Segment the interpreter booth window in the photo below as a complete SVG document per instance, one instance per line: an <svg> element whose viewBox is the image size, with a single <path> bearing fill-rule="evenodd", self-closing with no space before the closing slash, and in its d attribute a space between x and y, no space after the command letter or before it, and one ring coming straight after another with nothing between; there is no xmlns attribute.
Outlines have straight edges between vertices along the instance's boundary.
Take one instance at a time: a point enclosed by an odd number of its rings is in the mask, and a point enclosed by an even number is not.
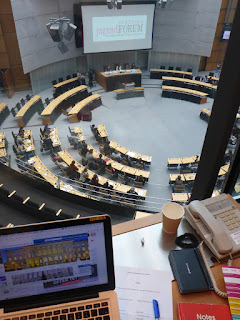
<svg viewBox="0 0 240 320"><path fill-rule="evenodd" d="M79 1L75 4L67 1L40 2L32 1L30 6L26 6L24 0L12 1L6 0L0 18L0 37L2 32L4 59L0 59L0 157L0 161L34 180L78 197L97 208L99 204L155 213L161 211L164 204L172 200L184 205L189 201L201 157L201 151L221 73L236 5L234 1L227 3L217 0L212 4L209 0L183 1L124 1L101 1L97 2ZM216 184L216 192L221 193L223 180L227 173L239 132L239 124L236 120ZM9 31L15 40L9 45ZM4 21L8 18L9 29Z"/></svg>

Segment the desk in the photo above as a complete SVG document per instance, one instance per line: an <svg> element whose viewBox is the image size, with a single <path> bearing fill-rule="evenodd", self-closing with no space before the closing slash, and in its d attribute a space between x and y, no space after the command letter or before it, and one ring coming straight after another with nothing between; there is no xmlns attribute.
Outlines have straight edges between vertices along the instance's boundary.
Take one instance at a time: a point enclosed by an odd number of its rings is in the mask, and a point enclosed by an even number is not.
<svg viewBox="0 0 240 320"><path fill-rule="evenodd" d="M162 97L179 99L181 100L185 100L191 102L199 104L202 104L207 102L207 98L208 94L207 93L199 92L201 91L192 90L184 88L169 86L162 85Z"/></svg>
<svg viewBox="0 0 240 320"><path fill-rule="evenodd" d="M162 79L162 76L182 77L189 78L191 79L192 75L192 72L188 72L175 70L161 69L150 69L150 79Z"/></svg>
<svg viewBox="0 0 240 320"><path fill-rule="evenodd" d="M108 137L108 134L106 130L105 125L98 125L97 128L98 132L100 136L100 137L104 138Z"/></svg>
<svg viewBox="0 0 240 320"><path fill-rule="evenodd" d="M110 142L110 147L118 152L122 153L123 155L127 155L132 158L138 160L140 159L145 162L149 164L151 163L152 157L150 156L140 154L130 150L120 145L116 142L112 140Z"/></svg>
<svg viewBox="0 0 240 320"><path fill-rule="evenodd" d="M5 132L0 132L0 149L3 148L5 148L6 143L5 142Z"/></svg>
<svg viewBox="0 0 240 320"><path fill-rule="evenodd" d="M0 103L0 124L4 123L3 122L10 113L9 108L8 109L7 103Z"/></svg>
<svg viewBox="0 0 240 320"><path fill-rule="evenodd" d="M74 127L74 132L78 138L78 142L81 142L86 140L86 139L82 132L82 128L80 127Z"/></svg>
<svg viewBox="0 0 240 320"><path fill-rule="evenodd" d="M7 153L6 154L6 149L5 148L1 148L0 151L0 158L5 157L6 157Z"/></svg>
<svg viewBox="0 0 240 320"><path fill-rule="evenodd" d="M208 97L214 98L217 88L217 86L212 84L200 81L192 80L191 79L172 77L164 76L162 77L163 81L163 85L173 86L177 87L181 87L189 89L195 90L206 93L210 96Z"/></svg>
<svg viewBox="0 0 240 320"><path fill-rule="evenodd" d="M114 258L114 265L133 267L137 267L141 266L141 268L163 270L170 270L170 265L168 259L168 254L170 250L180 249L176 246L175 241L176 235L168 235L162 232L162 213L158 213L150 216L112 226ZM172 282L173 304L173 320L177 320L177 302L184 302L206 303L219 304L223 304L228 305L228 300L219 297L212 291L201 293L181 295L176 280ZM225 291L225 286L221 270L221 266L227 264L225 262L221 264L217 263L212 267L213 274L220 290ZM193 230L187 221L183 219L178 229L177 237L187 232L193 233ZM233 264L235 266L240 266L240 258L235 258ZM145 242L144 246L141 245L141 239L144 238ZM234 204L240 207L234 200Z"/></svg>
<svg viewBox="0 0 240 320"><path fill-rule="evenodd" d="M113 186L113 190L114 190L125 193L130 189L130 186L127 186L105 178L99 175L98 174L99 181L99 185L103 185L106 181L107 182ZM67 151L62 151L58 152L58 154L65 163L69 166L74 159L75 161L75 159L70 156ZM143 189L137 188L135 188L135 189L140 197L145 198L147 191ZM81 174L83 171L85 167L76 161L75 162L75 164L78 169L78 172ZM95 172L92 171L88 169L89 179L91 179L95 173Z"/></svg>
<svg viewBox="0 0 240 320"><path fill-rule="evenodd" d="M101 97L102 96L98 94L94 94L94 95L89 96L78 103L68 112L69 118L69 122L72 123L78 122L82 117L85 113L88 113L94 109L102 104Z"/></svg>
<svg viewBox="0 0 240 320"><path fill-rule="evenodd" d="M30 118L39 110L42 110L43 108L43 104L41 98L41 96L36 95L27 102L18 112L15 117L17 120L19 128L20 127L25 127Z"/></svg>
<svg viewBox="0 0 240 320"><path fill-rule="evenodd" d="M80 85L85 85L85 76L81 76L81 80L80 81L78 77L76 77L66 80L52 86L55 88L56 92L64 93L65 92L70 88L74 88Z"/></svg>
<svg viewBox="0 0 240 320"><path fill-rule="evenodd" d="M180 203L186 203L189 199L191 195L190 193L172 193L172 201Z"/></svg>
<svg viewBox="0 0 240 320"><path fill-rule="evenodd" d="M65 109L69 106L74 104L80 100L84 99L89 96L88 95L87 86L83 85L82 85L68 91L59 96L55 99L45 108L41 114L42 118L43 125L47 124L47 123L51 125L55 120L61 113L61 109L63 108Z"/></svg>
<svg viewBox="0 0 240 320"><path fill-rule="evenodd" d="M144 97L144 87L136 87L132 89L118 89L113 91L117 94L116 95L117 100L130 98L139 97Z"/></svg>
<svg viewBox="0 0 240 320"><path fill-rule="evenodd" d="M32 134L32 130L25 130L24 133L24 145L26 153L30 152L34 154L35 154L35 148Z"/></svg>
<svg viewBox="0 0 240 320"><path fill-rule="evenodd" d="M140 69L131 69L129 70L114 71L104 72L96 72L95 76L96 82L100 85L107 91L112 91L116 89L118 89L122 87L122 83L126 83L135 82L135 83L137 87L141 87L141 77L142 73Z"/></svg>
<svg viewBox="0 0 240 320"><path fill-rule="evenodd" d="M58 148L60 151L61 147L61 142L58 136L58 131L56 127L54 127L50 129L50 133L49 136L52 141L53 148Z"/></svg>
<svg viewBox="0 0 240 320"><path fill-rule="evenodd" d="M53 174L42 162L38 156L34 156L36 157L31 157L29 161L29 164L33 165L33 166L35 170L45 181L49 183L53 186L55 187L55 185L59 183L60 185L60 190L79 196L87 198L85 197L90 197L84 193L80 192L72 187L72 186L58 179L58 177Z"/></svg>

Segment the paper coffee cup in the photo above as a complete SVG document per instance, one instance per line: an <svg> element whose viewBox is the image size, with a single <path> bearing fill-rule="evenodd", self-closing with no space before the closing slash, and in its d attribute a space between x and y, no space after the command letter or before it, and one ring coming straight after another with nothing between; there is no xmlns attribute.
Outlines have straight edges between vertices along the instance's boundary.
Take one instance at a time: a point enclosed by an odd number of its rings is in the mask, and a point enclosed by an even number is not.
<svg viewBox="0 0 240 320"><path fill-rule="evenodd" d="M174 202L170 202L165 204L164 204L162 208L163 218L163 230L167 233L172 234L176 233L179 225L184 214L184 208L179 204Z"/></svg>

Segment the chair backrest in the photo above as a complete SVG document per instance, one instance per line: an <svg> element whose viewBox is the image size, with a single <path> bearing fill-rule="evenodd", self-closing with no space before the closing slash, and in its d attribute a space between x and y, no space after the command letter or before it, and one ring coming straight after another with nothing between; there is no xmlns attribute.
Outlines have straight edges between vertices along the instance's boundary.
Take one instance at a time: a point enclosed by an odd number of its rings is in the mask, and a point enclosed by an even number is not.
<svg viewBox="0 0 240 320"><path fill-rule="evenodd" d="M142 187L143 186L143 182L135 181L134 182L134 187Z"/></svg>
<svg viewBox="0 0 240 320"><path fill-rule="evenodd" d="M59 93L58 92L54 92L53 95L54 99L56 99L59 95Z"/></svg>
<svg viewBox="0 0 240 320"><path fill-rule="evenodd" d="M29 94L27 94L26 97L26 101L29 101L31 98Z"/></svg>
<svg viewBox="0 0 240 320"><path fill-rule="evenodd" d="M123 162L121 163L128 166L128 162L124 160L120 161Z"/></svg>
<svg viewBox="0 0 240 320"><path fill-rule="evenodd" d="M123 183L125 183L125 176L120 174L118 176L120 181Z"/></svg>
<svg viewBox="0 0 240 320"><path fill-rule="evenodd" d="M71 77L72 76L68 75L66 77L67 80L71 79Z"/></svg>
<svg viewBox="0 0 240 320"><path fill-rule="evenodd" d="M74 130L73 130L68 126L69 131L71 135L74 135L75 134Z"/></svg>
<svg viewBox="0 0 240 320"><path fill-rule="evenodd" d="M17 111L18 110L22 109L21 108L21 106L19 102L16 104Z"/></svg>
<svg viewBox="0 0 240 320"><path fill-rule="evenodd" d="M59 83L62 82L63 82L63 78L59 78L58 81L59 79Z"/></svg>
<svg viewBox="0 0 240 320"><path fill-rule="evenodd" d="M77 73L74 73L72 74L73 78L77 77Z"/></svg>
<svg viewBox="0 0 240 320"><path fill-rule="evenodd" d="M174 188L174 192L185 192L185 186L183 185L176 185Z"/></svg>
<svg viewBox="0 0 240 320"><path fill-rule="evenodd" d="M57 83L56 79L55 81L54 79L52 82L53 85L56 85Z"/></svg>
<svg viewBox="0 0 240 320"><path fill-rule="evenodd" d="M62 109L62 113L66 116L68 116L68 112L64 109Z"/></svg>
<svg viewBox="0 0 240 320"><path fill-rule="evenodd" d="M209 72L209 76L213 77L214 75L214 73L213 72Z"/></svg>
<svg viewBox="0 0 240 320"><path fill-rule="evenodd" d="M25 100L22 98L20 101L23 107L25 104Z"/></svg>
<svg viewBox="0 0 240 320"><path fill-rule="evenodd" d="M192 72L192 70L193 69L189 68L188 67L187 72Z"/></svg>
<svg viewBox="0 0 240 320"><path fill-rule="evenodd" d="M13 107L11 110L11 112L14 118L16 116L16 112Z"/></svg>
<svg viewBox="0 0 240 320"><path fill-rule="evenodd" d="M50 102L49 98L47 98L45 99L46 105L50 104Z"/></svg>
<svg viewBox="0 0 240 320"><path fill-rule="evenodd" d="M139 169L144 169L144 168L143 164L137 163L136 162L136 167Z"/></svg>
<svg viewBox="0 0 240 320"><path fill-rule="evenodd" d="M176 69L177 71L181 71L181 67L176 67Z"/></svg>
<svg viewBox="0 0 240 320"><path fill-rule="evenodd" d="M165 69L165 66L161 65L160 68L161 69Z"/></svg>
<svg viewBox="0 0 240 320"><path fill-rule="evenodd" d="M112 175L113 175L113 173L111 169L108 169L106 166L105 170L107 174Z"/></svg>
<svg viewBox="0 0 240 320"><path fill-rule="evenodd" d="M168 70L173 70L175 68L173 66L169 66Z"/></svg>
<svg viewBox="0 0 240 320"><path fill-rule="evenodd" d="M200 81L201 77L200 79L200 76L196 76L195 79L195 80Z"/></svg>
<svg viewBox="0 0 240 320"><path fill-rule="evenodd" d="M13 152L16 154L17 152L16 146L14 145L12 145Z"/></svg>

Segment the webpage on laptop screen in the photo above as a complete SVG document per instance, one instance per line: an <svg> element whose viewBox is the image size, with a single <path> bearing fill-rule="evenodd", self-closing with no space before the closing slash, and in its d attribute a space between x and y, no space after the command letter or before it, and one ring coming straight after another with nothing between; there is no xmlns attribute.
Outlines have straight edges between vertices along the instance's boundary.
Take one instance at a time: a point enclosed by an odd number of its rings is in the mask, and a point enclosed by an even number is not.
<svg viewBox="0 0 240 320"><path fill-rule="evenodd" d="M94 224L53 229L24 233L19 233L11 235L0 236L0 292L1 300L4 300L65 290L98 285L103 284L108 282L104 227L103 222Z"/></svg>

